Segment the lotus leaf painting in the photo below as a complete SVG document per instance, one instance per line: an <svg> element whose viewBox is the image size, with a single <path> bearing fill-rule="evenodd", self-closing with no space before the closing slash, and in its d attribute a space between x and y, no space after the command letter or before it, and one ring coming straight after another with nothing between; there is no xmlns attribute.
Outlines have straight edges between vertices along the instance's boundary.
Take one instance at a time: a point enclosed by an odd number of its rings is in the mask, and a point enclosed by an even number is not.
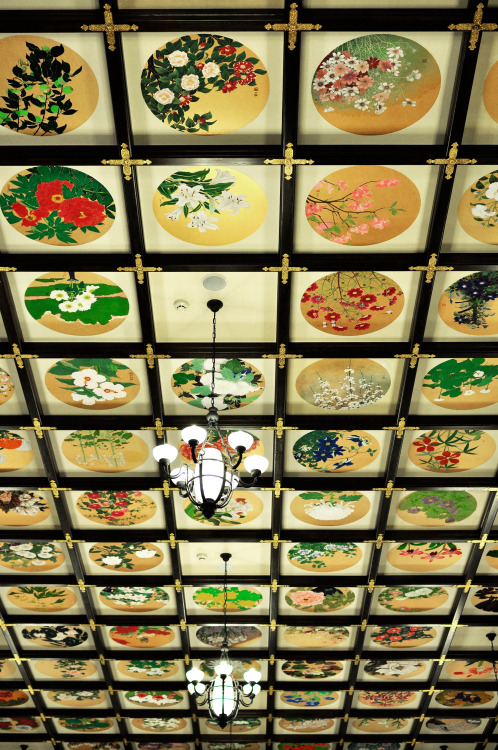
<svg viewBox="0 0 498 750"><path fill-rule="evenodd" d="M232 612L244 611L259 606L262 601L262 594L256 589L248 587L242 588L235 586L227 587L226 606L227 612ZM196 589L193 596L194 603L201 607L214 611L222 611L225 599L223 589L219 587L205 587Z"/></svg>
<svg viewBox="0 0 498 750"><path fill-rule="evenodd" d="M237 358L231 359L216 359L214 377L216 395L214 401L217 410L236 409L251 404L261 396L264 390L265 382L263 377L259 370L252 365ZM211 405L211 400L212 360L199 358L184 363L173 373L171 384L174 393L183 401L191 406L205 409L209 409Z"/></svg>
<svg viewBox="0 0 498 750"><path fill-rule="evenodd" d="M347 628L339 626L289 626L284 629L283 633L283 637L285 641L293 646L301 648L323 648L335 646L347 640L350 636L350 632ZM286 598L286 603L290 602ZM298 590L303 592L303 589Z"/></svg>
<svg viewBox="0 0 498 750"><path fill-rule="evenodd" d="M61 549L55 544L48 542L2 542L0 545L0 566L7 567L22 572L39 573L59 567L64 563L65 557Z"/></svg>
<svg viewBox="0 0 498 750"><path fill-rule="evenodd" d="M349 492L329 492L309 491L300 494L293 498L290 508L292 515L300 521L315 526L340 526L352 523L366 515L370 509L370 502L366 496L361 493Z"/></svg>
<svg viewBox="0 0 498 750"><path fill-rule="evenodd" d="M400 499L397 508L397 515L405 521L413 525L420 526L441 527L450 524L459 523L470 517L476 511L477 502L474 496L467 491L452 490L432 492L416 491Z"/></svg>
<svg viewBox="0 0 498 750"><path fill-rule="evenodd" d="M139 491L124 491L104 491L86 492L79 496L76 502L76 508L82 516L93 522L110 526L130 526L146 522L155 515L157 508L155 501L148 495Z"/></svg>
<svg viewBox="0 0 498 750"><path fill-rule="evenodd" d="M335 472L342 473L362 468L375 460L380 446L376 439L369 433L359 430L354 433L342 432L327 430L315 430L305 434L294 443L293 450L294 459L306 468L315 471L330 473Z"/></svg>
<svg viewBox="0 0 498 750"><path fill-rule="evenodd" d="M257 628L253 626L228 626L226 630L222 625L205 625L197 629L195 634L197 639L205 645L219 649L225 639L231 648L247 648L259 642L262 637L262 632Z"/></svg>
<svg viewBox="0 0 498 750"><path fill-rule="evenodd" d="M28 526L35 525L48 518L51 512L48 503L44 497L37 492L31 491L0 490L0 526Z"/></svg>
<svg viewBox="0 0 498 750"><path fill-rule="evenodd" d="M136 680L140 680L144 679L151 680L155 680L169 678L178 673L179 668L174 661L156 660L130 660L128 661L118 661L117 666L118 671L126 676Z"/></svg>
<svg viewBox="0 0 498 750"><path fill-rule="evenodd" d="M313 587L302 587L292 588L287 591L285 595L285 602L292 608L307 612L317 613L334 611L348 607L355 601L355 595L349 588L329 586L322 587L317 586ZM324 635L322 632L322 639Z"/></svg>
<svg viewBox="0 0 498 750"><path fill-rule="evenodd" d="M425 646L436 637L436 630L428 626L400 626L396 627L381 626L372 628L370 635L373 642L384 647L391 648L413 648Z"/></svg>
<svg viewBox="0 0 498 750"><path fill-rule="evenodd" d="M325 239L338 244L360 246L382 243L397 236L406 230L414 221L420 209L420 196L418 190L412 181L401 172L382 166L362 165L339 170L324 177L312 188L306 199L305 211L308 222L313 230Z"/></svg>
<svg viewBox="0 0 498 750"><path fill-rule="evenodd" d="M97 670L93 662L89 661L73 659L61 659L53 660L45 659L34 662L36 669L42 674L53 678L65 680L77 680L94 675Z"/></svg>
<svg viewBox="0 0 498 750"><path fill-rule="evenodd" d="M445 429L447 430L435 429L428 432L423 433L409 445L408 456L410 461L418 467L426 471L441 473L460 472L471 470L485 463L495 453L496 443L492 436L481 430Z"/></svg>
<svg viewBox="0 0 498 750"><path fill-rule="evenodd" d="M16 230L30 239L45 244L59 246L81 245L91 242L107 232L111 227L115 219L116 209L113 198L105 186L89 174L68 167L43 165L25 170L14 175L4 186L0 195L0 207L5 218Z"/></svg>
<svg viewBox="0 0 498 750"><path fill-rule="evenodd" d="M452 283L445 291L439 300L439 315L446 325L462 334L481 336L495 335L498 331L498 271L480 271L463 277Z"/></svg>
<svg viewBox="0 0 498 750"><path fill-rule="evenodd" d="M296 381L296 390L302 399L316 407L322 409L340 411L348 411L367 407L382 399L389 390L391 385L391 379L387 370L381 365L373 360L367 359L352 359L346 360L322 359L313 363L301 371Z"/></svg>
<svg viewBox="0 0 498 750"><path fill-rule="evenodd" d="M342 662L332 661L313 661L285 661L282 665L282 669L283 673L293 678L308 679L313 680L334 677L344 670L344 666Z"/></svg>
<svg viewBox="0 0 498 750"><path fill-rule="evenodd" d="M422 661L413 661L405 660L401 661L381 660L370 660L365 663L364 668L365 673L370 676L378 679L397 680L402 680L415 677L421 674L426 668L426 663Z"/></svg>
<svg viewBox="0 0 498 750"><path fill-rule="evenodd" d="M153 209L157 220L165 230L182 241L198 245L226 245L235 243L253 234L264 222L267 211L267 200L264 192L257 182L247 175L238 170L214 167L187 167L180 171L175 171L158 186L153 201Z"/></svg>
<svg viewBox="0 0 498 750"><path fill-rule="evenodd" d="M448 598L448 593L446 589L440 587L430 586L400 586L398 587L389 587L382 590L379 595L378 602L381 606L391 611L406 612L421 612L433 610L441 606L447 602Z"/></svg>
<svg viewBox="0 0 498 750"><path fill-rule="evenodd" d="M269 79L267 70L257 55L239 41L223 36L207 34L191 34L169 41L149 57L142 72L141 89L146 105L157 118L175 130L188 133L217 135L238 130L256 118L265 107L269 93Z"/></svg>
<svg viewBox="0 0 498 750"><path fill-rule="evenodd" d="M164 554L161 549L154 544L150 543L129 542L115 543L98 543L91 546L88 553L89 559L97 565L108 570L122 572L139 572L157 567L164 560Z"/></svg>
<svg viewBox="0 0 498 750"><path fill-rule="evenodd" d="M441 82L439 67L430 52L412 39L392 34L370 34L356 37L337 47L324 58L315 71L312 83L312 99L319 114L332 125L342 130L361 135L374 135L390 133L406 128L416 122L430 110L437 98Z"/></svg>
<svg viewBox="0 0 498 750"><path fill-rule="evenodd" d="M395 568L411 572L428 572L453 566L462 559L462 547L452 542L435 542L405 542L391 546L387 556L388 562Z"/></svg>
<svg viewBox="0 0 498 750"><path fill-rule="evenodd" d="M49 368L45 376L45 384L50 393L63 403L79 408L94 410L112 409L130 403L138 394L141 385L136 375L131 369L119 362L111 359L90 359L67 359L58 361Z"/></svg>
<svg viewBox="0 0 498 750"><path fill-rule="evenodd" d="M291 564L304 570L311 570L325 573L338 570L342 570L354 566L362 558L362 551L356 544L348 542L337 543L331 542L301 542L290 547L287 553L287 558Z"/></svg>
<svg viewBox="0 0 498 750"><path fill-rule="evenodd" d="M80 336L91 336L100 334L114 329L124 322L129 311L129 301L121 288L109 279L94 273L69 271L47 273L34 279L25 291L25 303L28 313L38 322L50 329L67 335Z"/></svg>
<svg viewBox="0 0 498 750"><path fill-rule="evenodd" d="M0 473L16 471L29 465L33 461L34 453L31 444L18 433L0 429Z"/></svg>
<svg viewBox="0 0 498 750"><path fill-rule="evenodd" d="M69 132L80 126L90 118L97 104L99 93L96 77L87 62L63 43L45 37L12 35L0 39L0 88L3 95L0 110L0 123L13 132L31 136L54 136Z"/></svg>
<svg viewBox="0 0 498 750"><path fill-rule="evenodd" d="M308 286L301 298L301 312L307 322L315 328L329 334L344 336L359 336L376 332L391 324L402 312L404 305L404 293L400 286L392 279L378 272L372 271L339 271L319 279Z"/></svg>
<svg viewBox="0 0 498 750"><path fill-rule="evenodd" d="M302 708L313 708L331 705L339 699L338 693L329 691L282 691L280 695L281 700L285 703Z"/></svg>
<svg viewBox="0 0 498 750"><path fill-rule="evenodd" d="M6 594L8 601L16 606L28 611L41 612L55 612L64 611L72 608L77 602L76 595L68 588L57 586L37 586L26 585L9 588Z"/></svg>
<svg viewBox="0 0 498 750"><path fill-rule="evenodd" d="M422 392L429 401L439 407L448 409L469 410L479 409L495 404L498 400L498 359L479 357L445 360L431 369L424 378L422 385Z"/></svg>
<svg viewBox="0 0 498 750"><path fill-rule="evenodd" d="M106 587L100 590L99 595L100 601L113 609L131 612L141 612L154 611L162 608L170 601L170 597L165 588L159 587L144 586L142 587Z"/></svg>
<svg viewBox="0 0 498 750"><path fill-rule="evenodd" d="M498 224L496 220L498 203L498 169L482 176L471 185L465 192L460 201L458 212L458 219L463 230L473 238L483 243L494 245L498 244Z"/></svg>
<svg viewBox="0 0 498 750"><path fill-rule="evenodd" d="M227 505L221 509L217 510L210 519L206 519L201 511L188 500L184 501L184 511L187 516L195 521L206 525L228 527L239 526L251 522L260 516L263 511L263 503L257 494L246 490L237 490L233 492Z"/></svg>
<svg viewBox="0 0 498 750"><path fill-rule="evenodd" d="M76 430L63 439L62 451L67 460L81 468L96 472L107 473L114 473L128 471L141 466L147 459L149 452L148 446L141 437L125 430Z"/></svg>

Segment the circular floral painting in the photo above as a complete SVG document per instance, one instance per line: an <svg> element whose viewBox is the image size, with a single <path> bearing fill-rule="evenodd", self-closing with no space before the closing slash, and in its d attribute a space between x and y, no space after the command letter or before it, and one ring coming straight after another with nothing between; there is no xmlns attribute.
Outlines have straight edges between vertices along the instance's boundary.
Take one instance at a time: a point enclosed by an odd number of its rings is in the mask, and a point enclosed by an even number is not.
<svg viewBox="0 0 498 750"><path fill-rule="evenodd" d="M110 526L130 526L145 522L154 516L157 510L156 502L148 495L139 491L97 491L95 492L86 492L79 496L76 502L76 508L82 516L94 522Z"/></svg>
<svg viewBox="0 0 498 750"><path fill-rule="evenodd" d="M111 280L96 273L75 271L58 271L44 274L34 279L26 289L24 301L29 314L40 323L50 329L64 334L78 336L92 336L113 330L123 323L129 312L129 302L123 290Z"/></svg>
<svg viewBox="0 0 498 750"><path fill-rule="evenodd" d="M174 129L189 133L217 135L238 130L256 118L265 107L269 93L269 78L265 66L255 53L240 42L225 36L206 34L189 34L170 41L155 51L148 59L142 71L141 88L146 105L157 118Z"/></svg>
<svg viewBox="0 0 498 750"><path fill-rule="evenodd" d="M426 662L416 660L410 661L370 660L365 663L364 670L367 675L380 679L401 680L412 678L421 674L426 669Z"/></svg>
<svg viewBox="0 0 498 750"><path fill-rule="evenodd" d="M171 718L155 717L149 717L141 719L132 719L131 722L132 726L142 731L159 733L166 732L179 732L187 726L187 723L185 719L178 717Z"/></svg>
<svg viewBox="0 0 498 750"><path fill-rule="evenodd" d="M350 411L369 406L382 398L389 391L391 384L391 379L387 370L378 363L370 359L320 359L304 368L296 379L296 389L300 397L308 403L318 408L337 411Z"/></svg>
<svg viewBox="0 0 498 750"><path fill-rule="evenodd" d="M283 702L292 706L296 706L300 708L314 708L331 705L339 699L338 693L331 691L282 691L280 697Z"/></svg>
<svg viewBox="0 0 498 750"><path fill-rule="evenodd" d="M29 717L0 717L0 731L5 731L30 732L40 727L39 723L36 719Z"/></svg>
<svg viewBox="0 0 498 750"><path fill-rule="evenodd" d="M498 569L498 546L494 546L486 552L486 556L485 559L488 564L493 568Z"/></svg>
<svg viewBox="0 0 498 750"><path fill-rule="evenodd" d="M66 743L68 750L122 750L121 743L119 742L114 742L110 741L106 742L78 742L70 742Z"/></svg>
<svg viewBox="0 0 498 750"><path fill-rule="evenodd" d="M495 335L498 331L498 305L496 301L498 297L498 271L480 271L463 277L452 283L442 295L439 301L439 314L444 323L454 330L464 334L480 336Z"/></svg>
<svg viewBox="0 0 498 750"><path fill-rule="evenodd" d="M45 498L40 494L34 491L1 490L0 493L0 526L29 526L37 524L49 517L51 510Z"/></svg>
<svg viewBox="0 0 498 750"><path fill-rule="evenodd" d="M397 507L397 515L405 521L413 525L437 527L460 522L465 520L474 513L477 507L477 502L474 496L466 491L451 490L443 491L428 492L418 491L411 493L400 500Z"/></svg>
<svg viewBox="0 0 498 750"><path fill-rule="evenodd" d="M164 560L164 553L155 545L151 543L128 542L111 544L101 543L94 544L90 549L88 553L89 558L96 564L109 570L124 572L139 572L157 567Z"/></svg>
<svg viewBox="0 0 498 750"><path fill-rule="evenodd" d="M285 596L285 602L292 608L307 612L317 613L334 611L348 607L355 601L355 594L349 588L323 587L315 586L317 587L299 587L289 589Z"/></svg>
<svg viewBox="0 0 498 750"><path fill-rule="evenodd" d="M227 626L226 633L226 639L230 648L247 648L256 644L262 638L262 632L256 626L232 626ZM203 625L197 629L195 634L198 640L204 644L219 649L225 638L225 628L220 625Z"/></svg>
<svg viewBox="0 0 498 750"><path fill-rule="evenodd" d="M361 691L358 695L358 703L375 708L399 707L412 703L417 697L417 693L410 691Z"/></svg>
<svg viewBox="0 0 498 750"><path fill-rule="evenodd" d="M83 644L88 640L88 633L82 627L61 625L45 626L32 625L24 627L21 632L24 639L32 641L34 645L53 648L74 648Z"/></svg>
<svg viewBox="0 0 498 750"><path fill-rule="evenodd" d="M79 127L91 117L97 104L99 93L97 80L91 68L81 56L65 45L53 39L37 36L11 35L0 40L0 87L4 95L0 112L0 123L9 130L31 136L53 136L69 132Z"/></svg>
<svg viewBox="0 0 498 750"><path fill-rule="evenodd" d="M207 744L208 750L260 750L260 743L235 742L231 741L230 743L222 742L212 742ZM185 750L189 750L186 747Z"/></svg>
<svg viewBox="0 0 498 750"><path fill-rule="evenodd" d="M8 678L13 676L16 672L16 665L6 659L0 659L0 679L4 680Z"/></svg>
<svg viewBox="0 0 498 750"><path fill-rule="evenodd" d="M0 708L13 707L19 706L24 704L29 701L29 695L23 691L19 690L12 691L10 690L0 690Z"/></svg>
<svg viewBox="0 0 498 750"><path fill-rule="evenodd" d="M106 700L106 694L99 690L76 690L72 691L62 690L56 690L54 691L49 691L47 696L49 700L53 701L63 706L77 707L81 708L102 705Z"/></svg>
<svg viewBox="0 0 498 750"><path fill-rule="evenodd" d="M314 430L304 434L294 443L293 450L294 459L307 469L328 473L336 472L340 473L352 471L362 468L374 461L380 447L378 441L369 433L358 429L353 433L328 430Z"/></svg>
<svg viewBox="0 0 498 750"><path fill-rule="evenodd" d="M383 589L379 595L378 602L381 606L391 611L406 612L421 612L433 610L445 604L448 599L448 591L444 588L433 586L426 587L416 586L400 586L398 587L390 587Z"/></svg>
<svg viewBox="0 0 498 750"><path fill-rule="evenodd" d="M99 598L102 603L114 609L130 612L145 612L161 609L169 602L170 597L165 588L146 586L144 587L105 587L99 591Z"/></svg>
<svg viewBox="0 0 498 750"><path fill-rule="evenodd" d="M126 700L133 704L146 707L159 707L172 706L183 701L183 697L181 693L175 692L165 692L149 690L144 690L140 691L127 691L124 696Z"/></svg>
<svg viewBox="0 0 498 750"><path fill-rule="evenodd" d="M359 336L378 331L391 324L400 314L404 306L404 293L397 283L387 276L375 271L340 271L320 278L311 284L301 297L301 312L307 322L315 328L325 333L348 336Z"/></svg>
<svg viewBox="0 0 498 750"><path fill-rule="evenodd" d="M408 457L417 467L427 471L442 473L467 471L475 468L483 464L494 454L496 446L495 440L487 433L481 430L464 430L456 429L436 429L423 433L409 446Z"/></svg>
<svg viewBox="0 0 498 750"><path fill-rule="evenodd" d="M250 587L242 588L237 586L227 587L227 593L226 608L227 612L237 612L251 609L260 605L262 600L262 594L256 589ZM193 598L194 603L203 608L213 611L223 611L224 599L225 599L223 587L203 587L195 590Z"/></svg>
<svg viewBox="0 0 498 750"><path fill-rule="evenodd" d="M278 750L330 750L331 746L329 743L298 743L295 742L291 743L278 743Z"/></svg>
<svg viewBox="0 0 498 750"><path fill-rule="evenodd" d="M121 673L133 679L140 679L155 680L169 678L177 674L179 670L178 666L174 661L154 660L130 660L126 661L117 661L117 670Z"/></svg>
<svg viewBox="0 0 498 750"><path fill-rule="evenodd" d="M205 447L214 447L221 451L226 450L233 458L237 455L235 450L228 444L228 437L231 430L220 430L226 445L224 446L221 439L214 430L209 431ZM249 456L256 455L264 455L264 446L262 442L259 438L248 432L253 438L253 442L249 448L244 452L242 457L243 461ZM192 460L192 452L190 446L181 439L178 444L179 458L189 462ZM196 447L196 456L200 454L201 446Z"/></svg>
<svg viewBox="0 0 498 750"><path fill-rule="evenodd" d="M473 718L466 719L460 718L447 718L441 719L433 717L426 722L426 729L431 732L441 733L456 734L463 732L476 732L481 724L481 719Z"/></svg>
<svg viewBox="0 0 498 750"><path fill-rule="evenodd" d="M149 453L149 448L142 438L126 430L78 430L71 433L64 438L62 445L62 451L66 459L79 468L83 468L90 471L105 473L115 473L129 471L140 466L147 460Z"/></svg>
<svg viewBox="0 0 498 750"><path fill-rule="evenodd" d="M213 166L184 167L170 175L158 186L153 199L153 208L156 218L163 228L172 235L186 242L198 245L218 246L232 244L252 235L264 222L267 212L267 200L264 192L257 182L246 174L231 168L227 169Z"/></svg>
<svg viewBox="0 0 498 750"><path fill-rule="evenodd" d="M348 750L400 750L400 743L371 743L355 742L351 742L347 745Z"/></svg>
<svg viewBox="0 0 498 750"><path fill-rule="evenodd" d="M332 571L343 570L353 566L362 559L362 551L356 544L348 542L339 543L327 542L303 542L296 544L289 548L287 554L287 558L291 564L301 569L326 573Z"/></svg>
<svg viewBox="0 0 498 750"><path fill-rule="evenodd" d="M308 661L304 660L298 661L294 660L292 661L285 661L282 665L282 669L283 673L290 677L300 679L311 679L313 680L334 677L343 671L344 666L342 662L332 661Z"/></svg>
<svg viewBox="0 0 498 750"><path fill-rule="evenodd" d="M371 718L355 718L352 723L353 727L363 732L380 733L398 731L404 728L408 725L408 719L403 719Z"/></svg>
<svg viewBox="0 0 498 750"><path fill-rule="evenodd" d="M3 187L0 196L0 208L7 222L23 235L40 243L57 246L70 246L86 244L95 240L108 231L114 222L116 209L113 198L105 186L89 174L69 167L41 165L20 172L11 177Z"/></svg>
<svg viewBox="0 0 498 750"><path fill-rule="evenodd" d="M406 542L392 546L388 553L387 558L388 562L395 568L412 572L422 571L427 572L443 569L452 566L458 562L462 555L462 550L460 546L451 542Z"/></svg>
<svg viewBox="0 0 498 750"><path fill-rule="evenodd" d="M314 719L298 718L287 719L281 718L278 723L280 728L286 731L302 733L312 733L325 731L333 728L335 721L334 719L326 718L312 718Z"/></svg>
<svg viewBox="0 0 498 750"><path fill-rule="evenodd" d="M216 396L214 400L215 405L218 410L235 409L251 404L261 396L265 387L265 380L260 371L252 365L238 358L216 360L214 378ZM204 409L210 409L211 401L212 360L208 359L198 358L186 362L177 368L173 374L171 381L171 386L176 396L189 405Z"/></svg>
<svg viewBox="0 0 498 750"><path fill-rule="evenodd" d="M261 721L257 718L235 718L231 723L222 729L221 729L216 720L206 719L206 727L217 732L229 733L233 732L242 733L252 731L261 726Z"/></svg>
<svg viewBox="0 0 498 750"><path fill-rule="evenodd" d="M64 553L54 543L28 542L21 543L17 542L4 542L0 544L0 565L9 568L23 572L35 573L55 569L64 563Z"/></svg>
<svg viewBox="0 0 498 750"><path fill-rule="evenodd" d="M102 732L112 728L114 724L112 719L104 718L93 718L80 716L78 717L58 718L57 720L60 726L75 732Z"/></svg>
<svg viewBox="0 0 498 750"><path fill-rule="evenodd" d="M29 465L33 459L34 453L30 443L17 433L6 430L0 430L0 472L7 472L16 471Z"/></svg>
<svg viewBox="0 0 498 750"><path fill-rule="evenodd" d="M140 382L136 375L130 368L115 360L109 359L65 359L57 362L48 370L45 376L45 383L48 390L53 396L63 403L79 408L96 411L116 408L129 403L137 396L140 389Z"/></svg>
<svg viewBox="0 0 498 750"><path fill-rule="evenodd" d="M259 517L263 511L264 506L261 500L257 494L249 491L236 489L232 494L227 505L221 509L216 511L210 519L206 519L201 511L188 500L184 501L184 511L188 517L195 521L206 525L230 527L242 525L252 521Z"/></svg>
<svg viewBox="0 0 498 750"><path fill-rule="evenodd" d="M454 660L445 664L445 669L448 675L455 678L460 681L470 679L482 680L487 679L494 679L494 670L493 663L485 660L475 661L471 660Z"/></svg>
<svg viewBox="0 0 498 750"><path fill-rule="evenodd" d="M235 678L240 681L244 680L243 674L250 669L255 669L261 673L261 664L257 661L252 660L230 659L233 669L232 673ZM216 659L207 659L209 660L204 660L199 663L199 667L204 673L207 680L215 677L215 668L220 661Z"/></svg>
<svg viewBox="0 0 498 750"><path fill-rule="evenodd" d="M111 627L109 631L109 636L115 643L132 648L156 648L167 644L174 640L175 635L172 629L166 626L141 625L139 626L127 626L124 625Z"/></svg>
<svg viewBox="0 0 498 750"><path fill-rule="evenodd" d="M365 516L371 508L369 499L361 493L355 492L330 492L308 491L295 496L291 503L290 510L292 515L300 521L315 526L340 526L352 523Z"/></svg>
<svg viewBox="0 0 498 750"><path fill-rule="evenodd" d="M91 661L72 659L59 659L55 660L43 659L35 662L35 667L41 674L58 679L70 679L79 680L96 674L97 670L95 664Z"/></svg>
<svg viewBox="0 0 498 750"><path fill-rule="evenodd" d="M479 357L444 360L430 370L424 378L422 385L422 391L425 397L432 403L442 408L461 410L472 410L486 407L495 404L498 400L498 359Z"/></svg>
<svg viewBox="0 0 498 750"><path fill-rule="evenodd" d="M411 39L393 34L370 34L354 38L338 46L323 59L314 73L312 84L312 98L318 112L328 123L342 130L361 135L374 135L385 134L401 130L415 123L429 111L438 97L441 83L440 71L435 59L427 49Z"/></svg>
<svg viewBox="0 0 498 750"><path fill-rule="evenodd" d="M379 626L372 629L370 634L373 642L379 645L389 648L411 648L424 646L436 638L436 631L433 627L427 626L401 626L397 627Z"/></svg>
<svg viewBox="0 0 498 750"><path fill-rule="evenodd" d="M11 588L7 591L6 595L9 602L25 610L37 612L55 612L68 610L74 606L77 601L76 596L69 588L54 586L31 586L25 585Z"/></svg>
<svg viewBox="0 0 498 750"><path fill-rule="evenodd" d="M471 600L472 605L481 611L491 613L498 613L498 587L482 587L472 593Z"/></svg>
<svg viewBox="0 0 498 750"><path fill-rule="evenodd" d="M4 370L0 368L0 406L6 403L11 398L14 393L15 389L13 381L10 375Z"/></svg>
<svg viewBox="0 0 498 750"><path fill-rule="evenodd" d="M291 645L303 648L325 648L332 647L344 642L349 637L350 632L347 628L339 626L311 626L289 626L284 629L283 634L284 640ZM308 590L312 592L313 588ZM304 591L300 589L297 591Z"/></svg>
<svg viewBox="0 0 498 750"><path fill-rule="evenodd" d="M325 239L338 244L361 246L378 244L394 238L406 230L414 221L420 210L420 194L414 183L406 176L400 172L384 166L362 165L343 168L324 177L311 189L306 199L305 212L310 227Z"/></svg>
<svg viewBox="0 0 498 750"><path fill-rule="evenodd" d="M486 109L489 115L494 121L498 123L498 102L496 101L495 92L498 85L498 62L495 62L489 71L484 82L483 91L483 101Z"/></svg>
<svg viewBox="0 0 498 750"><path fill-rule="evenodd" d="M498 197L498 169L478 178L466 191L461 198L458 210L458 219L463 230L474 239L480 242L492 245L498 244L498 224L496 220Z"/></svg>
<svg viewBox="0 0 498 750"><path fill-rule="evenodd" d="M456 707L467 707L483 705L491 701L495 698L495 693L485 692L451 691L444 690L436 694L435 699L437 702L444 706L455 708Z"/></svg>

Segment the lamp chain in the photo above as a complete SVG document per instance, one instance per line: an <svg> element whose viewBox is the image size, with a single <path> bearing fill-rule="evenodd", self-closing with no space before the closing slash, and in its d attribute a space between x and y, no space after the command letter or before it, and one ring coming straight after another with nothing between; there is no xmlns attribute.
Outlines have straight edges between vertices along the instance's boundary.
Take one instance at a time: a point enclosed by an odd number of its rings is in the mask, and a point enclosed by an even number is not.
<svg viewBox="0 0 498 750"><path fill-rule="evenodd" d="M211 386L211 407L214 408L215 388L215 375L216 353L216 312L213 313L212 334L212 363Z"/></svg>
<svg viewBox="0 0 498 750"><path fill-rule="evenodd" d="M224 625L223 642L228 644L227 627L227 586L228 566L228 562L225 558L224 563L224 596L223 607Z"/></svg>

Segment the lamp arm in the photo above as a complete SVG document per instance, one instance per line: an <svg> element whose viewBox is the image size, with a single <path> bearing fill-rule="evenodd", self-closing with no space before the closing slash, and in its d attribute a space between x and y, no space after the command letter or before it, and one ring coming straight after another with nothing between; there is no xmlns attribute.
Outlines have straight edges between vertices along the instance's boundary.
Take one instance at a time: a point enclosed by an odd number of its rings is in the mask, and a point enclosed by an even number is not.
<svg viewBox="0 0 498 750"><path fill-rule="evenodd" d="M250 480L240 477L239 482L239 486L246 487L250 487L255 486L262 472L258 470L253 470L251 473L251 478Z"/></svg>
<svg viewBox="0 0 498 750"><path fill-rule="evenodd" d="M237 459L234 464L232 460L231 461L231 466L233 470L235 470L240 466L245 450L243 446L238 446L237 449L237 455L238 453Z"/></svg>

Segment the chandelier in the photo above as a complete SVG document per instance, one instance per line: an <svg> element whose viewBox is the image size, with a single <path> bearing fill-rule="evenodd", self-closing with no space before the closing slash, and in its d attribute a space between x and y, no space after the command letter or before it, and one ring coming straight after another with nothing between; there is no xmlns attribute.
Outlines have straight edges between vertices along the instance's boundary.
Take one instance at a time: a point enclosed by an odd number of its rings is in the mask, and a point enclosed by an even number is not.
<svg viewBox="0 0 498 750"><path fill-rule="evenodd" d="M221 557L224 563L223 638L219 662L214 668L215 675L208 684L202 682L204 675L203 671L195 667L186 672L188 683L188 691L195 699L198 706L203 706L207 704L211 718L217 722L222 730L237 717L239 706L249 707L262 688L259 684L261 673L252 667L243 674L245 682L242 686L234 676L228 650L226 613L227 603L227 564L232 554L222 552Z"/></svg>
<svg viewBox="0 0 498 750"><path fill-rule="evenodd" d="M216 348L216 313L224 306L220 300L212 299L207 302L207 306L213 314L212 341L212 360L210 394L211 403L207 415L208 430L196 425L192 425L182 430L181 437L190 449L192 463L172 469L170 464L177 458L178 452L176 447L165 442L153 448L153 456L158 462L167 480L178 486L181 496L188 499L208 519L212 517L216 511L223 508L229 503L232 492L238 486L247 488L255 485L259 476L268 468L268 460L262 456L249 456L244 461L244 468L252 477L243 481L237 470L241 463L244 452L249 449L253 442L253 438L249 433L238 430L229 433L226 441L219 425L219 416L213 400L217 396L215 388ZM221 446L220 450L208 443L215 443ZM230 453L228 446L234 451L234 455Z"/></svg>

